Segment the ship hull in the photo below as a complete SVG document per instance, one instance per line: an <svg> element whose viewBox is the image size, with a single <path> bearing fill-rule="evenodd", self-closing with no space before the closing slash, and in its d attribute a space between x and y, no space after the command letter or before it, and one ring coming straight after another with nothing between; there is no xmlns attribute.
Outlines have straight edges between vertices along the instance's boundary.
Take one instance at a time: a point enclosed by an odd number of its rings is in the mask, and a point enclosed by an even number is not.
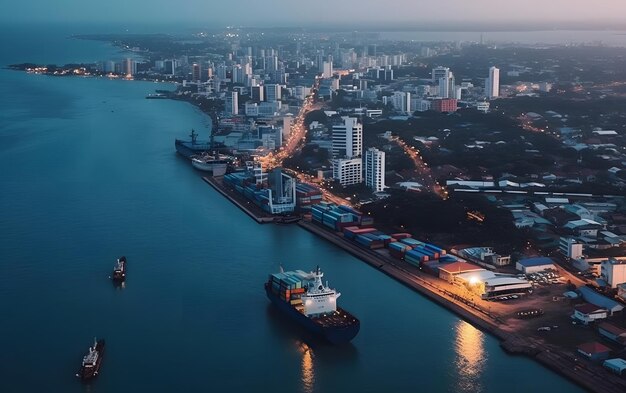
<svg viewBox="0 0 626 393"><path fill-rule="evenodd" d="M193 144L189 142L182 141L177 139L175 142L175 146L178 153L187 158L191 158L194 155L199 155L204 152L211 150L211 145L208 143L197 143Z"/></svg>
<svg viewBox="0 0 626 393"><path fill-rule="evenodd" d="M94 367L87 367L83 366L77 375L82 379L80 380L86 381L90 380L98 376L104 354L105 340L99 340L96 345L96 351L98 351L98 358Z"/></svg>
<svg viewBox="0 0 626 393"><path fill-rule="evenodd" d="M333 344L344 344L350 342L358 333L360 329L360 321L355 323L339 327L338 326L326 327L320 325L313 320L298 311L288 303L284 301L278 296L272 292L269 285L266 285L266 293L271 302L282 312L308 331L324 339Z"/></svg>
<svg viewBox="0 0 626 393"><path fill-rule="evenodd" d="M121 257L120 259L121 265L121 270L113 269L112 279L117 282L121 282L125 280L126 274L127 262L125 257Z"/></svg>
<svg viewBox="0 0 626 393"><path fill-rule="evenodd" d="M192 166L200 171L211 172L213 176L222 176L226 173L227 169L227 163L223 162L212 162L210 161L206 162L196 159L192 159Z"/></svg>

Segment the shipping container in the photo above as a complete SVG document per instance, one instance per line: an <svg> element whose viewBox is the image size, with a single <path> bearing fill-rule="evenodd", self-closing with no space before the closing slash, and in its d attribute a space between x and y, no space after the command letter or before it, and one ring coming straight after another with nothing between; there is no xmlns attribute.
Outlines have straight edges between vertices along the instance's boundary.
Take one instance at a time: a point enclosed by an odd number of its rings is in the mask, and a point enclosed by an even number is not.
<svg viewBox="0 0 626 393"><path fill-rule="evenodd" d="M388 246L390 250L392 250L403 253L409 250L411 250L411 247L403 243L397 242L393 243L390 243Z"/></svg>
<svg viewBox="0 0 626 393"><path fill-rule="evenodd" d="M434 245L426 243L424 246L427 248L432 250L440 254L440 255L444 255L446 254L446 250Z"/></svg>
<svg viewBox="0 0 626 393"><path fill-rule="evenodd" d="M396 234L392 234L391 236L399 240L401 239L410 238L412 237L411 234L407 233L394 233Z"/></svg>
<svg viewBox="0 0 626 393"><path fill-rule="evenodd" d="M419 241L412 238L402 238L404 239L400 239L400 242L407 244L413 247L420 246L424 244L424 243Z"/></svg>

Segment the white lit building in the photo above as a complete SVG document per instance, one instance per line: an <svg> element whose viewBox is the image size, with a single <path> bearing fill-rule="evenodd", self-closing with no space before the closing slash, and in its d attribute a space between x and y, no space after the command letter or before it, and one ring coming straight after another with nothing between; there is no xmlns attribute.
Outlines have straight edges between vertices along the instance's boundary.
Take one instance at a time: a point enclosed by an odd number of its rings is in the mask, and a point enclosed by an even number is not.
<svg viewBox="0 0 626 393"><path fill-rule="evenodd" d="M323 64L323 68L322 77L325 78L330 78L333 74L333 65L332 61L324 61Z"/></svg>
<svg viewBox="0 0 626 393"><path fill-rule="evenodd" d="M575 260L583 258L583 244L579 243L573 238L560 238L559 243L559 249L562 254L571 259L575 259Z"/></svg>
<svg viewBox="0 0 626 393"><path fill-rule="evenodd" d="M499 97L499 76L500 70L495 67L490 67L489 72L489 76L486 80L485 85L485 93L488 99L493 99Z"/></svg>
<svg viewBox="0 0 626 393"><path fill-rule="evenodd" d="M383 191L385 188L385 152L379 150L375 148L369 148L365 153L365 184L375 192Z"/></svg>
<svg viewBox="0 0 626 393"><path fill-rule="evenodd" d="M611 258L602 262L600 272L601 270L601 276L607 283L611 288L616 288L620 284L626 283L626 260L615 259Z"/></svg>
<svg viewBox="0 0 626 393"><path fill-rule="evenodd" d="M349 158L360 157L362 153L362 124L359 123L357 118L344 116L343 118L343 124L334 125L332 131L332 147L333 158Z"/></svg>
<svg viewBox="0 0 626 393"><path fill-rule="evenodd" d="M342 159L333 159L333 178L339 181L342 186L346 186L363 183L362 166L362 158L344 158Z"/></svg>
<svg viewBox="0 0 626 393"><path fill-rule="evenodd" d="M231 92L231 94L228 100L227 101L227 112L233 115L238 115L238 92L234 91L235 92Z"/></svg>
<svg viewBox="0 0 626 393"><path fill-rule="evenodd" d="M411 101L411 94L408 92L395 92L391 98L391 103L395 110L402 113L407 114L412 114Z"/></svg>

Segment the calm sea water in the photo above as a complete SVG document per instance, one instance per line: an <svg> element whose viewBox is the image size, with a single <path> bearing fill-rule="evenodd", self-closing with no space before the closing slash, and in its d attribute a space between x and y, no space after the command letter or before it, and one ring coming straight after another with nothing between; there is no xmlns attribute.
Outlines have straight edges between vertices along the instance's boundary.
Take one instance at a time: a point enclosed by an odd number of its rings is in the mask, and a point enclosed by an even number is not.
<svg viewBox="0 0 626 393"><path fill-rule="evenodd" d="M497 341L339 249L294 226L259 226L202 182L199 174L174 152L173 138L186 135L191 127L205 131L209 119L185 103L143 99L146 94L167 86L150 83L80 78L54 78L1 70L0 75L0 352L0 392L170 392L174 391L369 392L577 392L581 389L526 358L506 356ZM336 347L303 341L303 333L270 306L262 287L268 273L277 271L280 263L289 268L311 269L320 263L332 285L342 291L341 303L361 319L362 330L350 346ZM1 53L0 64L22 61L51 62L92 61L120 55L106 44L65 39L67 31L24 31L13 38ZM74 376L84 352L94 336L107 339L107 351L100 377L90 385L82 385ZM130 273L124 289L115 289L108 278L116 256L127 255Z"/></svg>

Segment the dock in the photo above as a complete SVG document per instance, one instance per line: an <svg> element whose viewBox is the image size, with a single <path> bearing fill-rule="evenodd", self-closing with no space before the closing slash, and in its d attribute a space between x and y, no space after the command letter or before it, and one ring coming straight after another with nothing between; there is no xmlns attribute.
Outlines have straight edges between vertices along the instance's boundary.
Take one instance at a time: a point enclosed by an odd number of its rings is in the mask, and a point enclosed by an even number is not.
<svg viewBox="0 0 626 393"><path fill-rule="evenodd" d="M212 177L202 177L203 180L211 186L218 192L253 219L259 224L274 223L274 217L270 215L248 201L242 196L238 194L234 191L227 188L222 184L221 179Z"/></svg>
<svg viewBox="0 0 626 393"><path fill-rule="evenodd" d="M452 312L479 329L491 334L500 340L500 345L507 353L529 357L569 379L589 391L599 393L613 393L617 391L626 391L626 381L614 375L603 369L591 368L577 359L577 355L545 343L532 337L521 336L504 330L504 323L496 316L491 315L471 305L460 302L445 290L437 287L430 282L405 269L392 260L371 250L365 249L335 233L319 226L309 221L301 220L297 224L304 229L332 243L373 267Z"/></svg>

